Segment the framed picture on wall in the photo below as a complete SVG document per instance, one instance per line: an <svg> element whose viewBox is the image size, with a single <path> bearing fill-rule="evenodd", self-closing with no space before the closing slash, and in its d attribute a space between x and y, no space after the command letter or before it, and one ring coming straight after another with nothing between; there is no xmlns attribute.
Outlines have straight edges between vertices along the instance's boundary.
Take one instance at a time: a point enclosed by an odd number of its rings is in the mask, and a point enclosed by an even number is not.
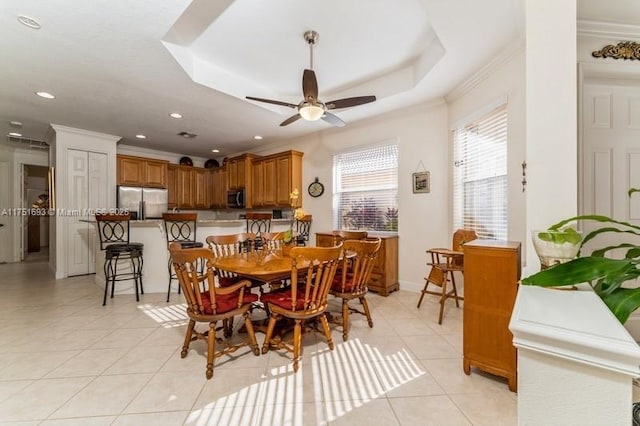
<svg viewBox="0 0 640 426"><path fill-rule="evenodd" d="M423 172L419 172L413 173L412 177L413 187L413 193L430 193L430 179L428 170Z"/></svg>

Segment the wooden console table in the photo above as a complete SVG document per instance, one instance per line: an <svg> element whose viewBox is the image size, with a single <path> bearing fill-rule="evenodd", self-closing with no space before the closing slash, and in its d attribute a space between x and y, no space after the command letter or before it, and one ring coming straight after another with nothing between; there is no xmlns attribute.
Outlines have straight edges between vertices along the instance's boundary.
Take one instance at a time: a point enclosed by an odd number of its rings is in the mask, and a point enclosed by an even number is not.
<svg viewBox="0 0 640 426"><path fill-rule="evenodd" d="M398 236L372 232L368 232L369 237L380 237L382 241L381 247L368 286L369 290L377 292L383 296L387 296L394 291L399 290L398 273ZM316 246L329 247L333 245L334 238L331 232L321 232L316 234Z"/></svg>

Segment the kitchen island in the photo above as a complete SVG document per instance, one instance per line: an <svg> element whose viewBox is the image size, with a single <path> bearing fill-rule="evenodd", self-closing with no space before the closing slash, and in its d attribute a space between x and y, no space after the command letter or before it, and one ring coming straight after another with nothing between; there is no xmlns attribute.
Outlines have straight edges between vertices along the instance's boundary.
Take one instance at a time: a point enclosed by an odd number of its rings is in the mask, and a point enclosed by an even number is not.
<svg viewBox="0 0 640 426"><path fill-rule="evenodd" d="M142 220L130 221L130 241L144 244L143 255L143 285L145 293L166 293L169 280L168 264L169 256L163 220L159 219ZM215 219L207 220L197 220L196 241L202 242L206 246L206 238L210 235L224 235L245 232L246 228L246 219ZM96 272L95 281L102 289L105 285L104 264L104 252L100 250L99 241L96 237L95 256L95 268ZM124 280L116 283L115 294L135 294L134 280ZM292 222L287 219L273 219L271 226L271 232L280 232L290 228ZM172 283L172 292L177 292L178 281L174 279ZM119 265L124 273L130 266L127 262ZM89 221L95 224L94 220Z"/></svg>

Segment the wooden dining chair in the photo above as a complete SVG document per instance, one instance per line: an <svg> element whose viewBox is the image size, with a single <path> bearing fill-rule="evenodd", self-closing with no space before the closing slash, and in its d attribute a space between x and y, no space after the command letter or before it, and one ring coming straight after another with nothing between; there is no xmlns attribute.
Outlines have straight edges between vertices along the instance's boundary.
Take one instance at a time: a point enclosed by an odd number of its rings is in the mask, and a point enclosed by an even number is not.
<svg viewBox="0 0 640 426"><path fill-rule="evenodd" d="M368 235L367 231L338 230L331 231L334 238L334 246L346 240L362 240L366 239Z"/></svg>
<svg viewBox="0 0 640 426"><path fill-rule="evenodd" d="M223 355L232 353L244 346L250 346L255 356L260 354L253 328L249 315L249 309L252 303L258 300L257 295L250 293L247 287L251 285L248 280L242 280L223 288L217 283L215 269L212 264L214 258L212 252L205 248L182 248L179 243L172 243L169 248L178 280L187 303L186 311L189 319L184 342L181 353L182 358L187 357L191 340L203 340L207 342L207 355L206 376L208 380L213 376L214 360ZM243 315L247 333L247 340L233 344L227 340L221 340L223 347L218 352L215 349L217 339L216 332L222 330L226 331L229 327L233 327L233 318L238 315ZM208 330L201 332L195 330L196 323L208 323ZM198 265L205 264L204 275L199 273ZM218 322L222 323L222 327L216 327Z"/></svg>
<svg viewBox="0 0 640 426"><path fill-rule="evenodd" d="M214 235L208 236L205 240L209 249L215 258L219 258L234 255L234 254L251 252L253 250L256 236L252 233L237 233L239 234L219 235ZM241 279L236 274L218 269L216 271L220 285L224 287L232 285Z"/></svg>
<svg viewBox="0 0 640 426"><path fill-rule="evenodd" d="M373 323L369 307L365 296L368 291L367 284L370 278L379 251L381 246L381 239L378 238L370 240L345 240L343 244L343 248L345 252L354 252L356 257L350 258L343 256L341 272L335 276L333 282L330 292L334 297L342 299L342 316L343 340L346 341L348 337L349 327L350 313L358 313L364 315L367 319L369 327L373 327ZM362 306L363 312L353 307L349 306L349 300L358 299Z"/></svg>
<svg viewBox="0 0 640 426"><path fill-rule="evenodd" d="M473 230L459 229L454 232L452 243L452 249L438 248L429 249L425 252L430 256L431 261L426 264L431 267L428 275L425 279L425 284L417 305L419 309L425 294L431 294L440 296L440 306L438 324L442 324L444 305L445 301L450 298L454 299L457 307L459 307L459 301L465 299L458 295L455 280L455 272L463 273L464 270L462 244L477 238L477 234ZM430 284L439 288L436 290L428 290ZM449 281L451 284L451 290L447 290Z"/></svg>
<svg viewBox="0 0 640 426"><path fill-rule="evenodd" d="M302 348L302 322L309 319L318 318L322 326L329 347L332 351L334 346L326 314L328 293L332 285L341 251L343 246L335 247L295 247L291 249L291 285L283 289L264 294L260 300L268 305L270 317L262 350L263 355L271 349L284 349L293 353L293 370L298 371ZM283 317L292 319L294 323L293 342L286 342L282 339L272 339L276 321ZM299 269L299 263L306 266Z"/></svg>
<svg viewBox="0 0 640 426"><path fill-rule="evenodd" d="M285 232L263 232L261 235L263 245L263 249L272 250L278 250L283 248L281 247L285 244L284 240L285 236Z"/></svg>

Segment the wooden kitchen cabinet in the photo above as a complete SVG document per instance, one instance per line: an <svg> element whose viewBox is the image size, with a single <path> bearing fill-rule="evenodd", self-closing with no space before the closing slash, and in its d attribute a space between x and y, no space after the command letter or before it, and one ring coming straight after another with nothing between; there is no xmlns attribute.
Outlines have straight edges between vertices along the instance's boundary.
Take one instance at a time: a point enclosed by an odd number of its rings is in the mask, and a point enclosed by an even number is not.
<svg viewBox="0 0 640 426"><path fill-rule="evenodd" d="M243 155L229 159L227 166L227 185L229 189L236 189L245 188L245 208L253 208L252 197L252 190L253 186L252 177L253 160L260 157L253 154L243 154Z"/></svg>
<svg viewBox="0 0 640 426"><path fill-rule="evenodd" d="M521 272L520 242L476 239L463 245L464 257L464 296L463 319L463 370L468 376L472 366L492 374L507 378L510 391L516 392L517 387L517 354L512 342L513 337L508 327L516 296Z"/></svg>
<svg viewBox="0 0 640 426"><path fill-rule="evenodd" d="M296 188L302 195L302 153L297 151L289 151L284 154L277 157L276 162L276 204L280 206L288 205L290 202L289 195Z"/></svg>
<svg viewBox="0 0 640 426"><path fill-rule="evenodd" d="M210 194L212 187L209 176L209 169L171 164L167 168L168 181L167 185L168 191L168 208L174 208L197 209L206 209L210 208L212 198Z"/></svg>
<svg viewBox="0 0 640 426"><path fill-rule="evenodd" d="M211 170L211 194L212 198L211 207L223 209L227 208L227 171L225 167L219 167Z"/></svg>
<svg viewBox="0 0 640 426"><path fill-rule="evenodd" d="M207 195L209 188L209 182L207 178L207 169L194 168L191 172L192 177L193 193L193 204L194 208L199 209L205 209L209 208L208 199L209 197Z"/></svg>
<svg viewBox="0 0 640 426"><path fill-rule="evenodd" d="M169 164L167 168L167 179L168 201L168 208L178 208L178 199L177 192L178 194L177 175L177 170L180 168L177 165Z"/></svg>
<svg viewBox="0 0 640 426"><path fill-rule="evenodd" d="M167 184L167 161L159 160L123 155L117 155L117 185L151 187L166 188Z"/></svg>
<svg viewBox="0 0 640 426"><path fill-rule="evenodd" d="M167 182L167 168L168 164L166 161L146 159L145 162L144 175L145 177L144 182L144 186L151 187L166 188Z"/></svg>
<svg viewBox="0 0 640 426"><path fill-rule="evenodd" d="M377 292L383 296L387 296L394 291L399 290L398 271L398 236L373 232L368 232L369 237L381 237L381 247L376 260L368 286L369 290ZM316 245L322 247L328 247L333 246L334 240L332 233L316 233Z"/></svg>
<svg viewBox="0 0 640 426"><path fill-rule="evenodd" d="M289 196L293 189L297 189L302 193L302 159L303 153L296 151L288 151L254 160L254 165L261 164L253 169L255 173L261 173L261 181L254 186L253 203L253 207L290 207L290 200ZM261 191L258 195L258 184ZM254 173L253 179L258 179Z"/></svg>
<svg viewBox="0 0 640 426"><path fill-rule="evenodd" d="M251 189L252 197L252 205L255 207L261 207L266 205L264 198L265 193L264 170L264 162L260 160L254 160L252 167L252 185Z"/></svg>
<svg viewBox="0 0 640 426"><path fill-rule="evenodd" d="M177 171L177 199L179 208L195 208L194 193L194 181L192 173L192 167L185 166L183 167L179 167Z"/></svg>

